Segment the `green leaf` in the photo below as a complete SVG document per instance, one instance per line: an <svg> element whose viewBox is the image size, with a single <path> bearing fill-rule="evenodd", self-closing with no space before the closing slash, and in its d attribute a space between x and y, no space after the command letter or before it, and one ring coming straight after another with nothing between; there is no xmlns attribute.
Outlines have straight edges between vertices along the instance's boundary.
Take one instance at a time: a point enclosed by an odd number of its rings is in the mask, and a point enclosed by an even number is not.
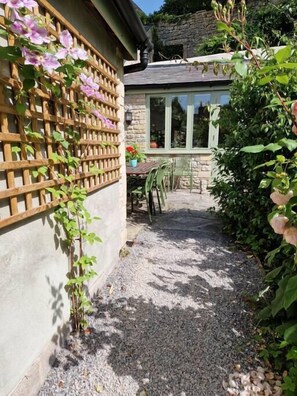
<svg viewBox="0 0 297 396"><path fill-rule="evenodd" d="M26 152L31 154L34 155L34 148L31 146L27 144L26 143L25 148Z"/></svg>
<svg viewBox="0 0 297 396"><path fill-rule="evenodd" d="M286 341L291 344L296 345L297 345L297 324L295 324L291 326L285 331L284 336L285 341Z"/></svg>
<svg viewBox="0 0 297 396"><path fill-rule="evenodd" d="M217 30L220 31L225 31L230 33L232 30L227 24L221 21L218 21L217 24Z"/></svg>
<svg viewBox="0 0 297 396"><path fill-rule="evenodd" d="M264 149L264 151L270 151L274 152L279 150L282 149L282 146L276 143L271 143L267 145L266 145Z"/></svg>
<svg viewBox="0 0 297 396"><path fill-rule="evenodd" d="M46 166L43 166L38 168L38 173L44 175L46 174L48 169L47 168Z"/></svg>
<svg viewBox="0 0 297 396"><path fill-rule="evenodd" d="M291 46L286 46L275 53L275 59L276 59L278 63L284 62L286 60L291 56L291 52L292 52Z"/></svg>
<svg viewBox="0 0 297 396"><path fill-rule="evenodd" d="M283 267L284 266L280 266L278 267L266 274L265 279L266 282L272 282L280 273Z"/></svg>
<svg viewBox="0 0 297 396"><path fill-rule="evenodd" d="M22 103L19 103L19 101L16 105L16 110L18 114L24 114L26 110L26 105Z"/></svg>
<svg viewBox="0 0 297 396"><path fill-rule="evenodd" d="M247 146L240 149L241 152L252 153L259 153L263 151L265 147L262 143L261 145Z"/></svg>
<svg viewBox="0 0 297 396"><path fill-rule="evenodd" d="M11 149L11 152L16 154L17 153L21 152L21 148L17 146L13 146Z"/></svg>
<svg viewBox="0 0 297 396"><path fill-rule="evenodd" d="M269 166L270 166L274 165L276 161L275 160L272 160L268 161L255 167L254 168L254 169L258 169L262 167Z"/></svg>
<svg viewBox="0 0 297 396"><path fill-rule="evenodd" d="M266 84L270 82L271 80L272 82L273 77L271 76L267 76L263 77L263 78L259 80L258 85L260 85L261 86Z"/></svg>
<svg viewBox="0 0 297 396"><path fill-rule="evenodd" d="M35 80L31 79L25 79L23 82L23 87L25 91L28 91L35 86Z"/></svg>
<svg viewBox="0 0 297 396"><path fill-rule="evenodd" d="M247 73L248 68L247 63L243 62L237 62L235 65L235 69L238 74L242 77L244 77L248 74Z"/></svg>
<svg viewBox="0 0 297 396"><path fill-rule="evenodd" d="M284 292L284 308L287 309L291 306L291 304L297 301L297 275L291 277L290 278L287 284L286 288Z"/></svg>
<svg viewBox="0 0 297 396"><path fill-rule="evenodd" d="M38 73L36 69L35 69L33 65L24 65L20 70L21 75L26 79L34 79L41 73Z"/></svg>
<svg viewBox="0 0 297 396"><path fill-rule="evenodd" d="M259 188L265 188L269 187L272 181L271 179L262 179L259 185Z"/></svg>
<svg viewBox="0 0 297 396"><path fill-rule="evenodd" d="M286 357L287 360L297 360L297 348L294 347L290 349L287 354Z"/></svg>
<svg viewBox="0 0 297 396"><path fill-rule="evenodd" d="M274 318L278 312L284 308L284 291L290 278L290 276L286 276L288 277L281 279L279 283L278 284L278 288L276 291L275 297L273 301L271 303L271 311Z"/></svg>
<svg viewBox="0 0 297 396"><path fill-rule="evenodd" d="M286 391L293 391L291 392L295 391L295 385L293 381L290 376L287 376L283 378L284 383L282 385L282 389Z"/></svg>
<svg viewBox="0 0 297 396"><path fill-rule="evenodd" d="M7 60L13 62L20 58L22 55L20 48L17 46L9 46L5 47L0 47L0 58L4 60Z"/></svg>
<svg viewBox="0 0 297 396"><path fill-rule="evenodd" d="M281 84L286 85L289 83L289 76L287 75L278 75L275 77L277 81Z"/></svg>
<svg viewBox="0 0 297 396"><path fill-rule="evenodd" d="M285 147L290 151L292 151L296 149L297 147L297 141L292 139L284 138L280 140L277 143L283 147Z"/></svg>

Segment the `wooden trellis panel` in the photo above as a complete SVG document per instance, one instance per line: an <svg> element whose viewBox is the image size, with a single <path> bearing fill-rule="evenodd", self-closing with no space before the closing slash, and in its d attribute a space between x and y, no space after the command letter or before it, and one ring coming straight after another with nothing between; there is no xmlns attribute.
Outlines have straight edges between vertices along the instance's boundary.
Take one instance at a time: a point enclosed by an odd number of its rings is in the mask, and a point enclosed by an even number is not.
<svg viewBox="0 0 297 396"><path fill-rule="evenodd" d="M74 154L82 159L80 168L75 176L89 192L94 191L118 181L120 176L118 131L117 80L116 69L61 15L46 0L39 0L39 13L44 16L50 24L49 30L52 35L58 38L59 33L65 29L69 30L74 39L75 45L83 48L87 51L89 56L87 67L88 72L100 81L100 92L104 97L105 101L93 100L104 116L112 121L116 128L108 128L97 117L87 114L82 115L73 109L73 104L84 98L78 89L64 87L58 77L50 78L45 77L41 78L37 87L31 90L26 103L27 110L23 116L19 116L15 109L14 95L18 87L18 70L16 66L5 62L0 63L0 222L0 228L4 227L54 207L59 203L46 189L62 183L63 179L56 178L57 171L63 174L63 165L55 164L49 160L52 153L56 151L57 145L51 137L53 131L64 133L68 127L78 132L81 138ZM60 88L62 94L58 96L53 95L46 87L47 80ZM24 126L43 135L44 139L36 139L29 137L24 131ZM42 166L47 166L46 174L34 178L32 172ZM95 166L104 172L96 175L90 170ZM35 149L31 154L28 149L28 142ZM4 14L0 18L0 24L4 25ZM7 45L13 44L13 38L9 38ZM15 147L19 147L20 151L16 153Z"/></svg>

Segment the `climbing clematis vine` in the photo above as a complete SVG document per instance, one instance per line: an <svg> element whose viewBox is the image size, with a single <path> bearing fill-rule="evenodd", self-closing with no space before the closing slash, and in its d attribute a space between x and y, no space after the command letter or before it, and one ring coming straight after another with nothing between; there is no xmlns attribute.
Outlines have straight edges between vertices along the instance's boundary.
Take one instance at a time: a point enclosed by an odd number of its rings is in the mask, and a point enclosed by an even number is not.
<svg viewBox="0 0 297 396"><path fill-rule="evenodd" d="M52 73L55 69L61 66L58 60L55 56L56 55L48 53L42 54L38 54L24 47L23 49L22 47L22 55L24 58L24 64L27 65L32 65L36 67L42 66L44 70L48 72L48 73Z"/></svg>
<svg viewBox="0 0 297 396"><path fill-rule="evenodd" d="M61 43L63 47L58 49L56 53L56 57L59 59L64 59L68 56L76 60L80 59L81 60L85 60L89 57L88 56L87 52L82 48L77 47L73 47L73 39L71 35L68 30L65 30L60 33L59 38Z"/></svg>
<svg viewBox="0 0 297 396"><path fill-rule="evenodd" d="M38 3L34 0L0 0L0 4L4 4L13 9L17 9L24 8L32 9L34 7L38 6Z"/></svg>
<svg viewBox="0 0 297 396"><path fill-rule="evenodd" d="M92 110L92 114L98 118L109 128L115 128L115 126L112 122L112 121L108 119L104 116L97 110L95 109L96 110Z"/></svg>
<svg viewBox="0 0 297 396"><path fill-rule="evenodd" d="M26 38L27 39L34 44L40 45L45 43L49 43L51 41L49 37L47 29L41 25L39 20L33 15L28 15L22 16L14 12L14 21L11 26L12 32Z"/></svg>
<svg viewBox="0 0 297 396"><path fill-rule="evenodd" d="M93 97L99 100L104 101L104 97L99 91L99 84L94 81L92 77L89 77L83 73L81 73L79 77L83 84L80 85L80 88L83 93L88 97Z"/></svg>

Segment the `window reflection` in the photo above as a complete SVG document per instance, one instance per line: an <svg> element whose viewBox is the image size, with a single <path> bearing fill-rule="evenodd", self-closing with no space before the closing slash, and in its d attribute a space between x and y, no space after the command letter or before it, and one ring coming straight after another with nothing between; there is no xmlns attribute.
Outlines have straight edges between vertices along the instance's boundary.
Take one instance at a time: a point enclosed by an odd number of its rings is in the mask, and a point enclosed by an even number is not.
<svg viewBox="0 0 297 396"><path fill-rule="evenodd" d="M194 104L193 127L193 138L192 147L195 148L208 147L209 127L209 112L208 107L210 103L211 94L200 94L198 95L194 95Z"/></svg>
<svg viewBox="0 0 297 396"><path fill-rule="evenodd" d="M172 98L172 102L171 105L172 109L171 124L171 148L186 148L186 142L187 120L187 95L180 95Z"/></svg>
<svg viewBox="0 0 297 396"><path fill-rule="evenodd" d="M150 100L150 148L165 148L165 97L151 97Z"/></svg>

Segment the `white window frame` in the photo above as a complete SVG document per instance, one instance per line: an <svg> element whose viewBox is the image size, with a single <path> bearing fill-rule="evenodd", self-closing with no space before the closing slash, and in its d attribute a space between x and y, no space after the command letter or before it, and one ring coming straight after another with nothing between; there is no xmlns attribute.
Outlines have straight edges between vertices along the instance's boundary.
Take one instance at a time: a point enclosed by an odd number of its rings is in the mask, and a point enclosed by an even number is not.
<svg viewBox="0 0 297 396"><path fill-rule="evenodd" d="M225 89L215 90L201 89L199 90L191 90L187 91L181 90L177 90L173 92L167 93L160 91L146 94L146 123L145 121L146 129L146 152L149 154L165 154L169 153L173 154L190 153L211 153L211 149L218 146L219 134L219 125L216 126L212 123L218 119L220 107L220 99L221 95L229 95L229 91ZM201 94L210 94L210 103L209 107L210 113L209 131L208 140L208 147L192 148L194 109L194 96ZM187 112L187 129L186 148L171 148L171 103L173 96L188 95ZM150 148L150 99L154 97L165 97L165 148Z"/></svg>

